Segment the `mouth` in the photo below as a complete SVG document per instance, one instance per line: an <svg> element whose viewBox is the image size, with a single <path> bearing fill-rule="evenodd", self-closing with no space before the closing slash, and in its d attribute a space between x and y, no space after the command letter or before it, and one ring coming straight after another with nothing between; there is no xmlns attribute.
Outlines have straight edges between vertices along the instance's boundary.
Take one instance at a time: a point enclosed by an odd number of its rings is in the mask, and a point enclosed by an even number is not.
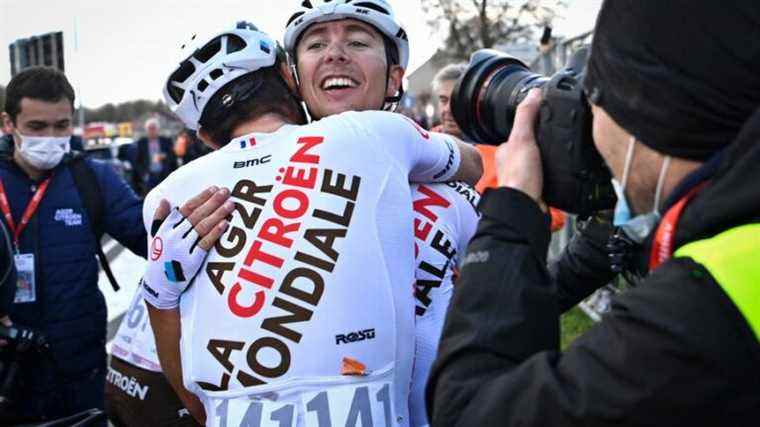
<svg viewBox="0 0 760 427"><path fill-rule="evenodd" d="M329 93L336 93L345 90L353 89L359 87L359 83L351 77L345 76L327 76L322 82L320 86L321 89Z"/></svg>

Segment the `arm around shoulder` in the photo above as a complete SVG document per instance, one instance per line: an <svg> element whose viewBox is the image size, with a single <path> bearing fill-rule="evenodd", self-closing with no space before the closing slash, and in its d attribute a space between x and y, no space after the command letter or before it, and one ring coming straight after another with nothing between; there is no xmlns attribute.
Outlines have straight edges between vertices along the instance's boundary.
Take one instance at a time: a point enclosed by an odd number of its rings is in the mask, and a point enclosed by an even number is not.
<svg viewBox="0 0 760 427"><path fill-rule="evenodd" d="M454 137L458 151L459 149L461 161L459 168L452 178L453 181L462 181L473 186L478 182L483 174L483 163L480 153L474 145L466 143Z"/></svg>

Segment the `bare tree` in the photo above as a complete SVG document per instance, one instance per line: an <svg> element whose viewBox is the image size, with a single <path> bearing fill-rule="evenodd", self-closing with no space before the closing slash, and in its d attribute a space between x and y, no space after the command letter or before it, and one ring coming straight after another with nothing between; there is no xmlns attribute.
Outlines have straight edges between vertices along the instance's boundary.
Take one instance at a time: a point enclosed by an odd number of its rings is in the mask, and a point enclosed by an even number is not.
<svg viewBox="0 0 760 427"><path fill-rule="evenodd" d="M428 17L428 22L435 31L443 31L447 33L446 43L442 49L440 59L446 61L456 61L467 60L473 51L483 48L491 48L498 45L534 40L539 30L545 26L550 25L560 10L566 6L566 0L422 0L423 7Z"/></svg>

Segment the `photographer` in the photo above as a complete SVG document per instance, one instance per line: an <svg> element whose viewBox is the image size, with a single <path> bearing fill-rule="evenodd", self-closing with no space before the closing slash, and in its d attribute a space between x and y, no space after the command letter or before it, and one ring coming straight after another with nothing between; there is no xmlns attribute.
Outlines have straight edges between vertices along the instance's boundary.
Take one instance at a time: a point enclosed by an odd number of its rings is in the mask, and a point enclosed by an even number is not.
<svg viewBox="0 0 760 427"><path fill-rule="evenodd" d="M427 389L428 408L433 425L544 425L756 425L760 415L760 265L760 171L760 112L752 116L760 104L760 46L741 42L760 38L760 6L749 0L720 5L712 2L606 0L600 13L585 86L592 105L594 143L612 172L618 196L615 221L646 248L640 261L651 270L638 286L613 301L612 309L602 322L573 343L564 353L559 352L559 298L544 264L549 238L541 160L534 131L542 96L535 89L519 106L509 141L497 150L499 189L487 191L481 203L482 219L471 245L450 307L439 352Z"/></svg>

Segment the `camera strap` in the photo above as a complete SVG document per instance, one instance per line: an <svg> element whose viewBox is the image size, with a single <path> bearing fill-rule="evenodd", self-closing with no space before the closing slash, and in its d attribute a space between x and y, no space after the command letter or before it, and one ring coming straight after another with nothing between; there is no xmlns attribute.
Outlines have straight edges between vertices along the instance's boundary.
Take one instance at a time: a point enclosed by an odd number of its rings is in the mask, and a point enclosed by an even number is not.
<svg viewBox="0 0 760 427"><path fill-rule="evenodd" d="M665 213L656 231L650 256L649 266L649 270L652 271L660 265L671 258L675 250L674 245L676 228L685 208L688 204L709 182L703 182L690 190L687 194L680 199Z"/></svg>

